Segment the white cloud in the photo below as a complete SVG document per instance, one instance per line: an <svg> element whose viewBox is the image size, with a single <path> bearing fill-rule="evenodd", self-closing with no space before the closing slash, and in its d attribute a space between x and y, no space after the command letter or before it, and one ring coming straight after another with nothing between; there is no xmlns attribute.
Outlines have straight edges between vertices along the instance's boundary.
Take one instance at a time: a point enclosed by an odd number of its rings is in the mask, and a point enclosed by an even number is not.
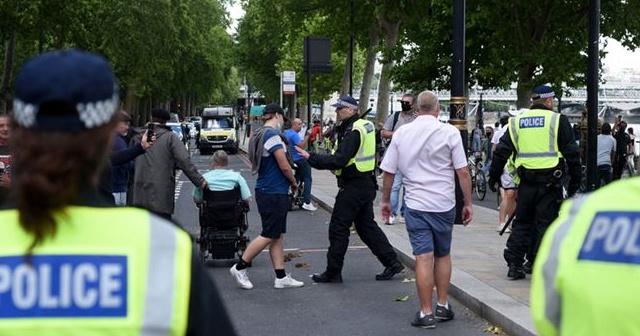
<svg viewBox="0 0 640 336"><path fill-rule="evenodd" d="M240 1L236 0L235 0L231 6L227 6L226 8L227 12L229 12L231 20L232 20L230 27L227 31L231 34L235 34L237 30L238 20L239 19L243 17L245 13L240 3Z"/></svg>
<svg viewBox="0 0 640 336"><path fill-rule="evenodd" d="M611 39L607 39L608 44L605 49L608 53L603 60L604 67L611 69L633 68L637 69L640 68L640 50L636 50L635 52L630 51L623 46L617 41L612 39Z"/></svg>

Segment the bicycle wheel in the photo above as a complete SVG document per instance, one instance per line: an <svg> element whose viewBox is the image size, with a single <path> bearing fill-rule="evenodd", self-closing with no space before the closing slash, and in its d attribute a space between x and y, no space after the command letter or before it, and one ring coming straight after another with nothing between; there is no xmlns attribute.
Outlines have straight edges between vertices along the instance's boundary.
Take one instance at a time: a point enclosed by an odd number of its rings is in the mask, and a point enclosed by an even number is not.
<svg viewBox="0 0 640 336"><path fill-rule="evenodd" d="M480 172L477 176L476 184L475 185L475 189L476 195L480 201L484 200L486 193L487 185L486 178L483 173Z"/></svg>

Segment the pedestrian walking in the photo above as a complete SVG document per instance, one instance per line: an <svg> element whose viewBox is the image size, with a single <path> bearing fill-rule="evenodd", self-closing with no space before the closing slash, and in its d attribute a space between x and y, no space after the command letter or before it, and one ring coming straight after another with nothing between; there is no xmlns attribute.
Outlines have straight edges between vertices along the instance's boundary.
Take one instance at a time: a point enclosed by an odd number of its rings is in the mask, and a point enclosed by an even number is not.
<svg viewBox="0 0 640 336"><path fill-rule="evenodd" d="M309 164L316 169L335 170L339 189L329 224L329 245L326 270L322 273L317 273L312 276L313 281L321 283L341 283L344 258L348 245L351 225L354 225L356 232L386 269L376 276L376 280L389 280L404 269L386 236L374 220L373 201L376 195L377 185L375 173L375 129L371 122L359 118L357 101L349 96L343 96L332 106L336 108L337 120L342 122L338 130L338 144L334 155L309 152L296 148L302 157L308 160Z"/></svg>
<svg viewBox="0 0 640 336"><path fill-rule="evenodd" d="M507 241L504 257L508 265L508 278L515 280L525 278L534 260L541 239L550 223L557 217L559 208L564 196L564 185L568 169L569 180L568 185L568 196L574 195L580 187L581 175L581 165L579 149L575 142L572 127L566 116L553 111L555 93L549 85L535 87L532 93L532 104L531 108L510 119L508 128L496 148L490 170L489 187L495 192L506 163L511 156L515 155L514 164L520 181L517 191L518 197L511 235ZM530 257L526 270L523 264L525 253Z"/></svg>
<svg viewBox="0 0 640 336"><path fill-rule="evenodd" d="M471 198L471 180L466 157L459 131L452 125L440 123L438 119L440 108L437 96L432 91L424 91L417 96L417 118L411 123L397 130L382 162L381 168L384 172L381 208L383 218L389 217L392 211L390 197L395 173L402 173L406 193L405 198L407 203L406 216L406 227L415 259L416 285L420 303L420 310L415 316L412 325L425 328L435 328L435 319L446 321L454 319L454 312L448 301L448 292L452 267L450 254L453 226L455 218L455 174L459 179L464 198L462 218L464 226L471 222L473 213ZM432 303L432 290L435 285L437 292L437 303L434 314Z"/></svg>
<svg viewBox="0 0 640 336"><path fill-rule="evenodd" d="M598 188L604 186L612 181L612 164L616 157L616 139L611 136L611 125L607 123L602 124L601 133L597 138L597 180L596 187Z"/></svg>
<svg viewBox="0 0 640 336"><path fill-rule="evenodd" d="M640 218L638 207L640 200L640 179L635 178L620 182L615 182L592 193L565 202L558 218L549 228L542 241L534 267L531 285L531 310L534 324L540 336L570 335L636 335L640 329L640 321L637 317L638 300L640 292Z"/></svg>
<svg viewBox="0 0 640 336"><path fill-rule="evenodd" d="M115 113L119 105L116 80L107 61L99 56L78 51L66 50L41 54L24 65L16 77L13 122L14 128L10 142L15 151L14 182L17 198L4 210L0 210L0 222L3 228L0 237L0 296L1 302L0 333L8 335L89 335L100 334L123 335L158 334L169 335L236 335L212 279L194 255L191 237L168 221L142 209L108 206L97 191L99 177L107 162L116 121Z"/></svg>
<svg viewBox="0 0 640 336"><path fill-rule="evenodd" d="M416 117L416 110L414 105L415 97L412 93L404 93L400 101L401 105L401 111L398 111L388 117L380 133L381 137L387 140L387 147L393 137L394 132L404 125L412 122ZM389 225L394 224L395 220L404 221L405 204L402 196L400 196L403 185L402 181L403 177L401 173L396 173L395 178L391 192L391 197L392 213L384 223Z"/></svg>
<svg viewBox="0 0 640 336"><path fill-rule="evenodd" d="M517 186L512 175L511 169L513 169L512 164L512 160L508 160L508 162L504 167L500 180L499 192L500 194L500 199L497 231L501 232L507 221L511 217L514 212L516 207L517 191ZM501 126L492 139L492 153L495 152L497 146L508 127L509 116L502 116L499 121ZM507 227L504 232L511 233L511 227Z"/></svg>
<svg viewBox="0 0 640 336"><path fill-rule="evenodd" d="M176 167L182 170L190 181L197 187L206 187L206 181L198 171L196 166L191 162L188 151L176 134L165 124L171 117L167 110L160 108L152 110L152 118L151 127L155 136L154 145L146 150L144 154L137 157L135 162L134 185L134 194L133 205L145 208L169 220L174 212L176 179L175 175Z"/></svg>
<svg viewBox="0 0 640 336"><path fill-rule="evenodd" d="M285 121L283 108L276 104L267 104L263 110L262 119L264 123L262 127L255 129L248 146L249 157L252 164L252 172L258 175L255 190L255 198L262 223L262 230L259 236L253 239L237 263L231 267L230 272L238 284L244 289L252 289L253 285L248 276L247 270L253 259L267 247L269 248L269 254L275 273L274 287L278 289L303 287L304 283L293 278L290 274L286 274L284 264L284 236L286 232L289 203L289 190L296 191L297 185L290 161L287 157L287 147L280 132Z"/></svg>
<svg viewBox="0 0 640 336"><path fill-rule="evenodd" d="M617 180L621 179L624 169L627 164L627 149L630 142L630 137L626 130L627 124L625 120L621 120L616 124L616 129L613 136L616 141L616 154L615 159L613 163L613 168L612 179Z"/></svg>

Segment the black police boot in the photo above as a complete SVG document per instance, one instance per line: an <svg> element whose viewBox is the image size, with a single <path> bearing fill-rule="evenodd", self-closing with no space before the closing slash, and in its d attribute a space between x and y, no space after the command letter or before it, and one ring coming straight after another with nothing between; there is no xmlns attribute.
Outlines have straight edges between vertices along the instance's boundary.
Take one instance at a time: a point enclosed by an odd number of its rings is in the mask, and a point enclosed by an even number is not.
<svg viewBox="0 0 640 336"><path fill-rule="evenodd" d="M527 260L523 266L523 269L526 274L532 274L533 264L533 262L528 261Z"/></svg>
<svg viewBox="0 0 640 336"><path fill-rule="evenodd" d="M320 274L317 273L312 275L312 280L317 283L343 283L342 279L341 274L330 274L325 271L326 272L324 272Z"/></svg>
<svg viewBox="0 0 640 336"><path fill-rule="evenodd" d="M520 265L513 263L511 263L507 266L509 267L507 276L512 280L516 280L523 279L526 277L525 271L522 265Z"/></svg>
<svg viewBox="0 0 640 336"><path fill-rule="evenodd" d="M401 263L396 261L395 263L385 268L382 273L376 275L376 280L389 280L395 275L403 271L404 271L404 267Z"/></svg>

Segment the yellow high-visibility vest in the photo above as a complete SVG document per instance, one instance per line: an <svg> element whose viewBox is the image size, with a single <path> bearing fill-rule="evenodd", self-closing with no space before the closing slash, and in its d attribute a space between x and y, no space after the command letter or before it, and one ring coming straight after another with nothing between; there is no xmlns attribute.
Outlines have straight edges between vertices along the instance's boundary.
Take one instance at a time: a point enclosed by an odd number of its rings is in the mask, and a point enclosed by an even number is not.
<svg viewBox="0 0 640 336"><path fill-rule="evenodd" d="M363 119L359 119L354 122L353 127L354 130L358 131L360 138L360 146L355 156L348 161L347 167L354 164L359 172L366 172L374 170L375 166L375 153L376 149L375 138L375 128L371 122ZM334 171L337 176L341 175L342 169Z"/></svg>
<svg viewBox="0 0 640 336"><path fill-rule="evenodd" d="M522 113L515 117L510 118L508 131L511 139L517 151L515 162L515 167L518 168L522 166L528 169L544 169L556 167L563 156L558 147L558 135L560 114L554 112L549 110L539 109L534 109Z"/></svg>
<svg viewBox="0 0 640 336"><path fill-rule="evenodd" d="M531 292L531 306L534 323L541 336L564 335L578 336L585 335L637 335L640 330L640 320L636 315L640 293L640 212L638 205L640 198L640 177L615 182L590 194L564 203L559 216L545 233L534 264Z"/></svg>
<svg viewBox="0 0 640 336"><path fill-rule="evenodd" d="M65 214L56 214L57 228L56 235L35 248L30 265L26 263L24 255L34 238L19 226L17 210L0 211L2 230L0 237L0 335L31 335L35 336L60 335L183 335L187 329L191 277L192 245L189 235L165 220L137 208L100 208L74 206L64 209Z"/></svg>

